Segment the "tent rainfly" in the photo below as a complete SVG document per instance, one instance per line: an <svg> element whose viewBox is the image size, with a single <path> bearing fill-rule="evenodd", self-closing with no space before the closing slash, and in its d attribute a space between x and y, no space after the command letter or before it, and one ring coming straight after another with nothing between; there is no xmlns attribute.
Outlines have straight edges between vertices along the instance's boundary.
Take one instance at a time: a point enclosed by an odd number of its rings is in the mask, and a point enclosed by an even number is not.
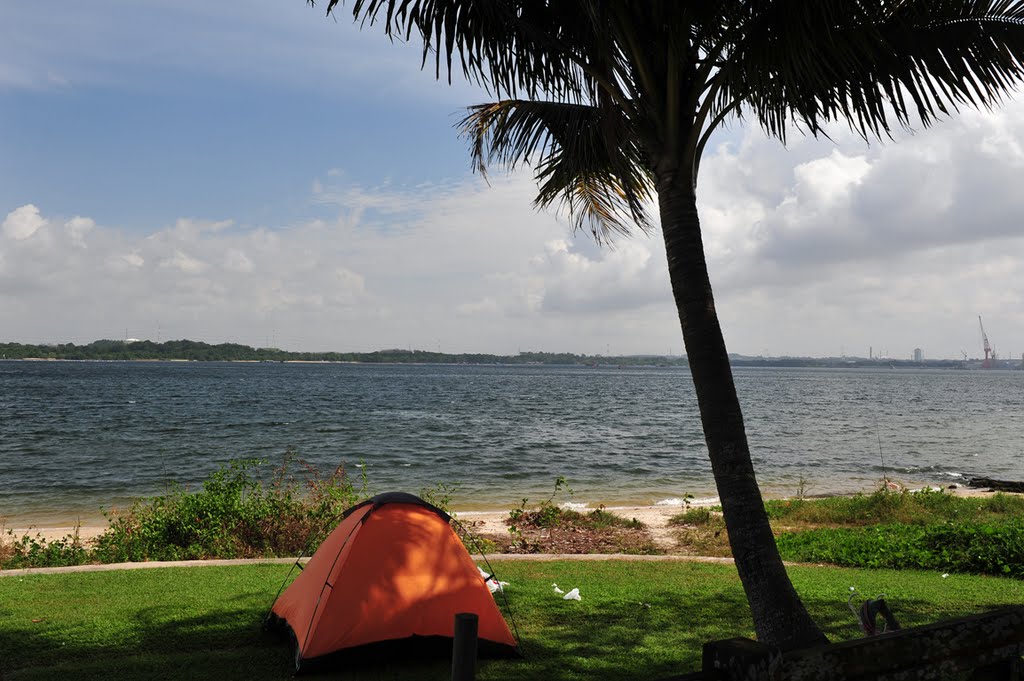
<svg viewBox="0 0 1024 681"><path fill-rule="evenodd" d="M456 613L469 612L479 615L479 654L510 657L519 651L514 639L474 561L450 525L450 518L445 512L409 493L380 494L347 510L338 526L330 533L295 580L278 597L268 618L268 626L289 632L294 647L296 671L307 669L310 663L325 661L326 657L339 658L450 651Z"/></svg>

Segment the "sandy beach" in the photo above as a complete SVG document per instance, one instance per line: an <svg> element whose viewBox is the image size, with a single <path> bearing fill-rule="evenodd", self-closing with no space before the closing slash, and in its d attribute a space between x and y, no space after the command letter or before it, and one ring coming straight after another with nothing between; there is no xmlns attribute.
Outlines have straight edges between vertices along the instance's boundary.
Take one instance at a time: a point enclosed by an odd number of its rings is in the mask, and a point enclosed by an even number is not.
<svg viewBox="0 0 1024 681"><path fill-rule="evenodd" d="M636 518L648 526L656 541L668 536L668 519L681 512L681 505L662 505L658 506L634 506L612 507L605 509L627 518ZM458 521L480 533L493 534L501 534L507 532L507 527L503 522L509 518L508 511L464 511L454 513ZM27 527L11 528L16 536L27 534L51 541L73 534L77 530L81 539L88 540L97 537L104 531L106 526L93 523L75 527ZM594 510L587 508L580 511Z"/></svg>

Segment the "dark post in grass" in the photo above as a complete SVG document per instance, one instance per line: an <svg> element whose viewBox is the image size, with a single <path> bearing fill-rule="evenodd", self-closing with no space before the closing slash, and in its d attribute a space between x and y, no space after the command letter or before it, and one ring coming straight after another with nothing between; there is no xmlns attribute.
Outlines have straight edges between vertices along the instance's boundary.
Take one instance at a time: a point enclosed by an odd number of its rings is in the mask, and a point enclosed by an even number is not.
<svg viewBox="0 0 1024 681"><path fill-rule="evenodd" d="M478 615L474 613L459 613L455 615L451 681L474 681L477 655L478 633Z"/></svg>

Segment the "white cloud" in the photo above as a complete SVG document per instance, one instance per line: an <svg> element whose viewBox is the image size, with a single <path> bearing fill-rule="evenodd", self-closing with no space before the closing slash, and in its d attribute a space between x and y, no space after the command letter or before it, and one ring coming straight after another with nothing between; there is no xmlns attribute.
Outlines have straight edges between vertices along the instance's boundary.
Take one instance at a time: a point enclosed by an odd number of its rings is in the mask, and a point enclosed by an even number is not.
<svg viewBox="0 0 1024 681"><path fill-rule="evenodd" d="M779 154L779 145L753 132L706 160L702 180L702 206L718 305L733 348L747 352L866 355L869 345L903 358L919 345L936 356L958 357L960 347L977 356L977 314L1002 321L1005 344L1024 350L1024 329L1016 312L1020 304L1019 285L1013 283L1024 262L1024 231L1018 227L1024 199L1017 189L1024 174L1019 149L1011 142L1024 132L1024 105L1014 103L995 113L974 113L914 135L902 134L897 142L867 146L847 138L840 147L799 139L788 164ZM765 171L775 179L766 183Z"/></svg>
<svg viewBox="0 0 1024 681"><path fill-rule="evenodd" d="M14 240L25 240L35 235L38 231L46 226L47 222L40 215L39 209L34 204L27 204L8 213L2 225L2 229L5 235Z"/></svg>
<svg viewBox="0 0 1024 681"><path fill-rule="evenodd" d="M333 273L333 277L338 289L347 292L362 292L365 287L365 282L364 277L344 267L337 267Z"/></svg>
<svg viewBox="0 0 1024 681"><path fill-rule="evenodd" d="M142 268L145 263L145 259L137 252L129 252L112 255L105 259L106 269L113 273L132 271L136 271Z"/></svg>
<svg viewBox="0 0 1024 681"><path fill-rule="evenodd" d="M170 257L166 258L159 263L161 267L175 268L186 274L196 274L200 273L206 269L206 264L199 260L179 250L173 253Z"/></svg>
<svg viewBox="0 0 1024 681"><path fill-rule="evenodd" d="M188 218L181 218L176 221L174 227L166 233L165 237L178 240L184 243L190 243L194 242L202 235L206 233L217 233L232 227L233 221L229 220L212 221L210 220L199 220Z"/></svg>
<svg viewBox="0 0 1024 681"><path fill-rule="evenodd" d="M497 301L492 298L487 297L473 302L463 303L456 306L456 313L462 316L479 317L495 317L501 313L501 307Z"/></svg>
<svg viewBox="0 0 1024 681"><path fill-rule="evenodd" d="M229 248L225 253L223 261L223 265L226 270L239 273L248 273L254 271L254 265L251 259L243 252L235 248Z"/></svg>
<svg viewBox="0 0 1024 681"><path fill-rule="evenodd" d="M655 240L639 236L631 240L622 240L612 249L587 249L580 242L566 238L549 241L544 244L543 252L533 256L519 272L506 273L499 283L512 298L507 304L507 311L528 311L534 313L548 313L579 317L597 312L636 310L648 305L662 305L666 300L668 289L662 246ZM487 306L477 305L485 310Z"/></svg>
<svg viewBox="0 0 1024 681"><path fill-rule="evenodd" d="M834 149L828 157L816 159L798 165L792 170L797 183L794 200L799 201L800 196L819 204L832 205L848 197L857 185L861 184L872 167L864 156L849 157Z"/></svg>
<svg viewBox="0 0 1024 681"><path fill-rule="evenodd" d="M65 222L65 229L75 245L82 248L86 248L85 238L95 227L95 222L91 219L77 216Z"/></svg>

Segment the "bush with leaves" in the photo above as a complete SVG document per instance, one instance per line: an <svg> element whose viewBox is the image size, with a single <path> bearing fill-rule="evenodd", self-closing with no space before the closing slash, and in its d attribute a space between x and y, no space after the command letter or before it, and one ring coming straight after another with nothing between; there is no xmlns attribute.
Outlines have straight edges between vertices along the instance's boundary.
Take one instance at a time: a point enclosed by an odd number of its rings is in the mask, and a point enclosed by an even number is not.
<svg viewBox="0 0 1024 681"><path fill-rule="evenodd" d="M289 450L267 484L258 474L263 462L250 459L231 462L215 471L195 493L176 485L165 495L137 501L124 513L108 514L109 528L96 540L93 556L98 562L287 556L313 551L344 510L368 496L365 473L358 483L352 481L342 465L325 477ZM301 470L297 476L292 469L297 467Z"/></svg>
<svg viewBox="0 0 1024 681"><path fill-rule="evenodd" d="M36 535L24 534L19 537L10 529L6 530L5 537L0 538L0 569L11 569L35 567L62 567L85 564L90 560L89 552L81 540L77 528L75 532L59 539L49 540L37 533Z"/></svg>
<svg viewBox="0 0 1024 681"><path fill-rule="evenodd" d="M945 521L967 521L984 522L1024 514L1024 496L1000 494L989 497L964 497L930 489L893 491L884 488L869 494L859 494L818 499L801 499L769 500L765 504L770 520L790 525L865 525L894 523L924 525Z"/></svg>
<svg viewBox="0 0 1024 681"><path fill-rule="evenodd" d="M843 566L903 569L923 569L1024 578L1024 519L1014 518L1008 520L987 522L959 521L921 525L891 524L860 528L831 528L784 534L778 538L779 549L785 559L804 562L829 563Z"/></svg>

